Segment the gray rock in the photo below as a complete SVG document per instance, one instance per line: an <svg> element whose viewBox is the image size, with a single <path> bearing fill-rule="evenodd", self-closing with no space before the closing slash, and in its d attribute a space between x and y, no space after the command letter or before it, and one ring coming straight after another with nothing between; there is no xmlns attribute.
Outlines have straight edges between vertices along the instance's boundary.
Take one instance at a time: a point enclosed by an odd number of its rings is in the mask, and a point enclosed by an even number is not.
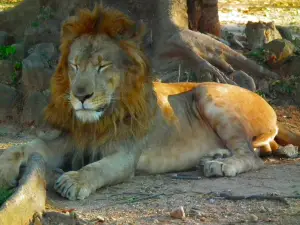
<svg viewBox="0 0 300 225"><path fill-rule="evenodd" d="M253 22L249 21L246 25L245 32L248 42L249 47L252 49L263 47L263 45L273 40L278 39L282 39L282 37L279 32L276 28L274 22L267 22L269 23L261 22Z"/></svg>
<svg viewBox="0 0 300 225"><path fill-rule="evenodd" d="M272 66L276 66L281 65L289 58L293 55L296 50L296 48L293 43L287 40L283 39L279 39L271 41L270 42L264 45L265 50L268 52L269 56L275 56L274 60L270 61L269 60L269 65Z"/></svg>
<svg viewBox="0 0 300 225"><path fill-rule="evenodd" d="M5 84L10 84L12 81L12 76L14 71L13 64L11 60L0 60L0 83Z"/></svg>
<svg viewBox="0 0 300 225"><path fill-rule="evenodd" d="M51 67L50 69L47 61L40 55L36 53L33 53L23 60L22 65L23 63L22 70L22 81L27 92L30 93L37 91L42 91L48 89L50 84L50 80L52 75L54 71Z"/></svg>
<svg viewBox="0 0 300 225"><path fill-rule="evenodd" d="M59 45L60 37L60 22L55 20L47 20L47 23L45 23L37 24L36 26L32 26L27 28L24 33L24 41L25 51L28 51L32 46L37 44L39 43L50 42L54 43L56 47Z"/></svg>
<svg viewBox="0 0 300 225"><path fill-rule="evenodd" d="M41 43L34 46L29 50L29 54L35 53L41 55L45 61L46 59L47 61L53 59L56 55L57 57L58 52L54 44L52 43Z"/></svg>
<svg viewBox="0 0 300 225"><path fill-rule="evenodd" d="M274 152L274 156L275 155L288 158L294 158L298 156L298 147L291 144L284 146L279 148L278 150Z"/></svg>
<svg viewBox="0 0 300 225"><path fill-rule="evenodd" d="M300 56L291 56L288 61L283 64L280 68L280 74L284 77L289 77L293 76L300 77Z"/></svg>
<svg viewBox="0 0 300 225"><path fill-rule="evenodd" d="M293 39L293 35L290 29L287 27L277 25L276 27L280 34L281 34L282 38L287 39L285 40L293 41L294 37Z"/></svg>
<svg viewBox="0 0 300 225"><path fill-rule="evenodd" d="M269 94L270 92L269 82L265 80L261 80L259 81L258 82L258 87L257 89L263 92L264 93L265 93Z"/></svg>
<svg viewBox="0 0 300 225"><path fill-rule="evenodd" d="M16 90L8 85L0 84L0 94L1 98L0 105L0 120L7 120L5 119L9 116L11 116L14 105L16 100L17 94Z"/></svg>
<svg viewBox="0 0 300 225"><path fill-rule="evenodd" d="M235 71L228 76L231 77L232 77L233 81L237 83L239 86L247 89L251 91L256 91L256 86L253 78L243 71L237 70L239 71Z"/></svg>
<svg viewBox="0 0 300 225"><path fill-rule="evenodd" d="M28 96L25 100L25 101L21 118L21 122L24 123L30 123L34 122L35 125L38 125L42 123L43 121L43 116L44 110L48 103L48 100L46 96L42 93L37 91L38 92L34 92Z"/></svg>
<svg viewBox="0 0 300 225"><path fill-rule="evenodd" d="M297 90L296 88L295 93L293 99L295 103L299 106L300 106L300 83L298 83Z"/></svg>
<svg viewBox="0 0 300 225"><path fill-rule="evenodd" d="M0 31L0 46L7 46L13 44L14 42L15 41L13 36L8 34L8 33L4 31Z"/></svg>
<svg viewBox="0 0 300 225"><path fill-rule="evenodd" d="M17 44L10 45L16 49L16 52L13 57L14 60L21 61L24 59L24 44L20 43L15 43Z"/></svg>

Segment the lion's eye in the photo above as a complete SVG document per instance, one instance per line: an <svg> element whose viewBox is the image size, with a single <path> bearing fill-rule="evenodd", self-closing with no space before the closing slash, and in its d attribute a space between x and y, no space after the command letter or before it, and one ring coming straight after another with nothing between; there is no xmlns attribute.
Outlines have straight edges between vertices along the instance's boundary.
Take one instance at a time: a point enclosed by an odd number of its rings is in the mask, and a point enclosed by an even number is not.
<svg viewBox="0 0 300 225"><path fill-rule="evenodd" d="M97 72L99 73L100 72L104 69L112 65L110 64L112 63L109 63L105 64L98 66Z"/></svg>
<svg viewBox="0 0 300 225"><path fill-rule="evenodd" d="M79 68L77 64L70 64L75 71L78 71Z"/></svg>

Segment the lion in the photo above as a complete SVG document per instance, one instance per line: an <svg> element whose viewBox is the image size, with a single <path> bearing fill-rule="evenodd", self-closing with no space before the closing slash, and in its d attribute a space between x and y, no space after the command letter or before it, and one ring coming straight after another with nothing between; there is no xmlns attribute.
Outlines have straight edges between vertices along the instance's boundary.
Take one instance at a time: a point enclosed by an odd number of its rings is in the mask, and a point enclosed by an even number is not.
<svg viewBox="0 0 300 225"><path fill-rule="evenodd" d="M97 5L93 10L81 9L78 14L69 18L63 23L60 48L61 54L58 65L51 81L51 99L45 110L45 120L51 128L51 132L40 135L34 140L26 144L7 149L0 157L0 187L16 186L20 166L25 165L30 155L36 152L42 155L49 169L60 168L65 171L54 183L54 189L62 196L71 200L84 199L101 187L113 185L126 181L137 173L156 174L184 171L200 166L205 177L231 177L245 172L262 168L264 163L254 149L262 149L266 152L272 152L278 148L275 137L285 143L300 145L300 135L291 132L278 123L274 110L262 97L250 91L237 86L212 82L198 83L162 83L153 81L150 65L140 46L143 37L144 29L120 11Z"/></svg>

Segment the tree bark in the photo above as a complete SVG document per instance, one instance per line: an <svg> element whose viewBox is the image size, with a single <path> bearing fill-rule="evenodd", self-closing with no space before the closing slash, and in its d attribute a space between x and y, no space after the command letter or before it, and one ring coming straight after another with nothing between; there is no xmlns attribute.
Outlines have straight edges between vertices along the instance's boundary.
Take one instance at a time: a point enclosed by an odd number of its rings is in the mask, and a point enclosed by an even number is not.
<svg viewBox="0 0 300 225"><path fill-rule="evenodd" d="M220 35L220 26L218 16L217 0L120 0L116 1L108 0L102 0L103 5L117 8L135 20L141 20L148 26L148 31L146 35L144 48L146 53L151 60L154 69L157 73L158 78L165 73L175 72L179 70L178 68L186 68L196 73L196 77L200 77L201 73L208 71L212 74L216 81L226 83L235 83L227 76L235 70L242 70L252 76L265 79L276 78L277 74L271 72L243 56L222 43L198 31L211 33L215 35ZM30 24L33 17L37 15L40 7L45 6L51 7L55 12L56 19L62 20L75 13L76 9L84 7L93 8L95 3L99 3L101 1L91 0L24 0L24 2L12 10L0 14L0 30L7 30L13 33L24 33L24 24ZM16 18L20 21L20 16L16 15L23 12L22 22L16 22ZM18 27L18 23L23 23L22 27ZM201 11L199 20L199 6ZM196 30L196 31L189 30L189 27ZM190 7L196 4L195 9Z"/></svg>

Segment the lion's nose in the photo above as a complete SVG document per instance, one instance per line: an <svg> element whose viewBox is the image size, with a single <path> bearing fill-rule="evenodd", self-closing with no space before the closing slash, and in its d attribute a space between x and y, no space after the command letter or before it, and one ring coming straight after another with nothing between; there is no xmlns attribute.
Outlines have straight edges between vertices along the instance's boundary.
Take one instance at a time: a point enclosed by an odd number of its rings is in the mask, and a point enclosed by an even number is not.
<svg viewBox="0 0 300 225"><path fill-rule="evenodd" d="M94 93L89 93L91 94L78 94L74 95L75 97L83 103L84 103L84 101L92 97Z"/></svg>

